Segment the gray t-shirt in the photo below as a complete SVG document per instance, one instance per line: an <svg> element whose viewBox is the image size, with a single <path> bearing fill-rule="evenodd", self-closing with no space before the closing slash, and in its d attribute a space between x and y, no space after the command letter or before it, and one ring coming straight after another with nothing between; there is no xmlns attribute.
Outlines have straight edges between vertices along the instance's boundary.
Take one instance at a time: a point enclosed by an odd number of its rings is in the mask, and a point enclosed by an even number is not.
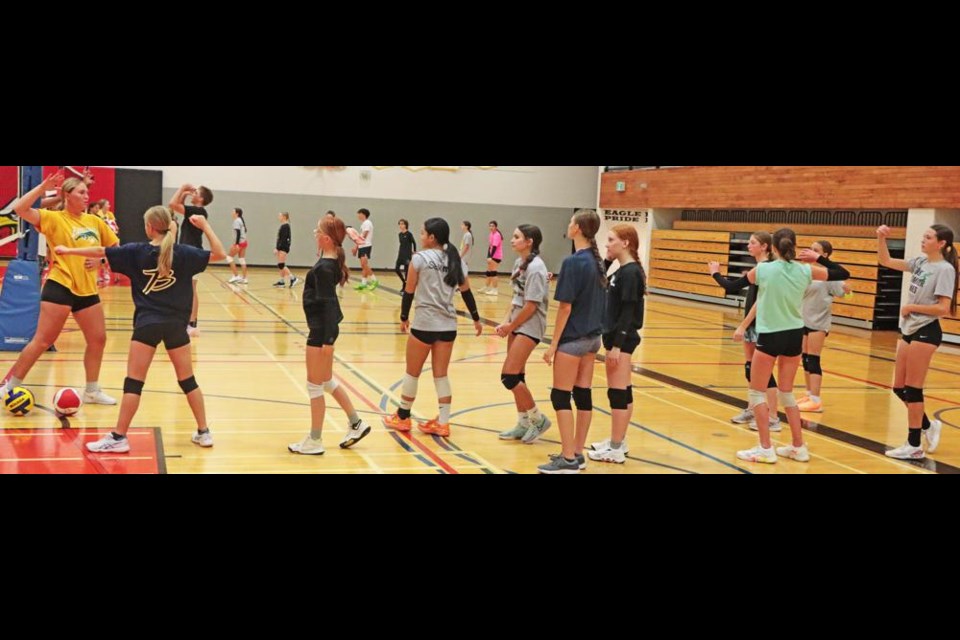
<svg viewBox="0 0 960 640"><path fill-rule="evenodd" d="M831 310L833 298L844 295L843 283L839 282L814 281L808 287L804 293L802 314L805 327L811 330L829 332L832 325L832 317Z"/></svg>
<svg viewBox="0 0 960 640"><path fill-rule="evenodd" d="M419 331L440 332L457 331L457 317L453 301L454 296L458 288L450 287L444 280L447 274L448 264L447 254L437 249L427 249L414 255L409 268L418 273L418 280L415 296L415 312L411 327ZM466 264L462 266L466 274Z"/></svg>
<svg viewBox="0 0 960 640"><path fill-rule="evenodd" d="M527 302L533 302L537 303L537 309L533 316L514 331L537 340L542 340L545 334L547 322L547 314L550 298L547 277L547 269L542 259L538 255L531 262L525 271L512 281L514 295L512 302L511 321L518 315ZM519 258L514 265L513 273L517 273L525 259Z"/></svg>
<svg viewBox="0 0 960 640"><path fill-rule="evenodd" d="M460 248L460 252L464 260L469 259L472 249L474 242L473 234L468 231L463 236Z"/></svg>
<svg viewBox="0 0 960 640"><path fill-rule="evenodd" d="M913 275L909 291L908 304L921 305L934 305L938 303L938 297L947 297L952 299L956 285L956 272L952 264L944 260L930 263L925 256L920 256L907 261L908 269ZM940 317L913 313L906 318L901 318L900 327L903 335L908 336L915 334L923 327L937 321Z"/></svg>

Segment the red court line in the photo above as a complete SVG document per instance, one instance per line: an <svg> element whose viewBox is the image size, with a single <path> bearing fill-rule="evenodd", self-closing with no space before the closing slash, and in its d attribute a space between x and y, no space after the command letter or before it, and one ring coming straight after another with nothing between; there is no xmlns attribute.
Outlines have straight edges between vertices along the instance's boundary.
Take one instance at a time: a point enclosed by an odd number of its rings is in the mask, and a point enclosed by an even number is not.
<svg viewBox="0 0 960 640"><path fill-rule="evenodd" d="M434 462L448 473L456 475L459 473L413 436L412 433L396 432L400 435L405 436L422 452ZM335 374L341 383L351 391L376 413L382 415L380 408L376 405L365 395L358 390L352 385L341 375Z"/></svg>

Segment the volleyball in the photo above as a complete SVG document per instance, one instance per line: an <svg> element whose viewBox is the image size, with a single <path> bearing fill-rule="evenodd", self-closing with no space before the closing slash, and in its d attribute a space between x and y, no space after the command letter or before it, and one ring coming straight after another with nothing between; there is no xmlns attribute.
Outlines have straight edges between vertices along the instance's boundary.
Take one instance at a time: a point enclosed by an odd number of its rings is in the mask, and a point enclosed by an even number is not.
<svg viewBox="0 0 960 640"><path fill-rule="evenodd" d="M54 407L58 414L65 416L70 416L76 414L83 404L80 394L76 389L70 388L64 388L57 391L54 398Z"/></svg>
<svg viewBox="0 0 960 640"><path fill-rule="evenodd" d="M15 387L7 392L3 399L4 406L9 412L18 417L27 415L33 408L35 404L35 399L32 393L28 389L21 387Z"/></svg>

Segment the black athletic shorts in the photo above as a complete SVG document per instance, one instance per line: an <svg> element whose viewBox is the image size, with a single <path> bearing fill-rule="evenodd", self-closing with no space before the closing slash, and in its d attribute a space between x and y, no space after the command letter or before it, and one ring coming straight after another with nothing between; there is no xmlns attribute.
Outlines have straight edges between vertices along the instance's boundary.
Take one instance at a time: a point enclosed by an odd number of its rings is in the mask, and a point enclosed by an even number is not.
<svg viewBox="0 0 960 640"><path fill-rule="evenodd" d="M633 354L641 343L640 335L636 332L628 334L621 347L621 353L629 354ZM602 335L603 345L606 351L611 351L614 347L614 333L611 333Z"/></svg>
<svg viewBox="0 0 960 640"><path fill-rule="evenodd" d="M358 253L358 258L362 258L365 257L369 260L372 256L372 247L362 247L364 248L359 248Z"/></svg>
<svg viewBox="0 0 960 640"><path fill-rule="evenodd" d="M797 357L802 355L803 329L785 331L763 334L759 334L757 344L757 349L767 355L774 357Z"/></svg>
<svg viewBox="0 0 960 640"><path fill-rule="evenodd" d="M43 288L41 297L41 301L70 307L72 312L78 312L93 306L101 302L99 295L85 296L77 296L65 286L55 281L48 279Z"/></svg>
<svg viewBox="0 0 960 640"><path fill-rule="evenodd" d="M934 322L923 327L909 336L902 335L901 339L908 344L916 342L933 345L939 347L943 341L943 334L941 325L939 320Z"/></svg>
<svg viewBox="0 0 960 640"><path fill-rule="evenodd" d="M321 348L325 346L334 346L339 336L339 325L335 324L321 329L311 328L307 343L307 347L312 347Z"/></svg>
<svg viewBox="0 0 960 640"><path fill-rule="evenodd" d="M133 333L132 340L155 348L162 342L168 352L190 344L190 339L185 324L178 322L151 324L136 328Z"/></svg>
<svg viewBox="0 0 960 640"><path fill-rule="evenodd" d="M422 331L411 329L410 334L419 341L425 344L432 345L438 342L454 342L457 337L457 331L442 332Z"/></svg>

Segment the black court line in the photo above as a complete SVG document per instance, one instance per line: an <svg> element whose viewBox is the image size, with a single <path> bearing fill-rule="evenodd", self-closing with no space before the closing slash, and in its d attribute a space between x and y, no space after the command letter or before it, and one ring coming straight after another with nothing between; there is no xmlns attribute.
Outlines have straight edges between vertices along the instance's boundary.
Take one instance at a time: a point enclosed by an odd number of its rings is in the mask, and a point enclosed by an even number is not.
<svg viewBox="0 0 960 640"><path fill-rule="evenodd" d="M738 408L742 409L744 404L743 400L696 384L636 365L634 365L633 372L665 384ZM869 451L883 456L888 449L885 444L823 424L803 420L804 429L825 437ZM943 462L939 462L928 458L920 461L900 461L907 464L941 474L960 474L960 467ZM401 292L381 284L379 288L399 296ZM481 322L487 326L496 327L497 323L481 317ZM469 319L469 313L457 310L458 315ZM597 354L597 361L605 363L605 356ZM543 344L553 344L550 339L544 337ZM780 412L781 421L787 417Z"/></svg>

